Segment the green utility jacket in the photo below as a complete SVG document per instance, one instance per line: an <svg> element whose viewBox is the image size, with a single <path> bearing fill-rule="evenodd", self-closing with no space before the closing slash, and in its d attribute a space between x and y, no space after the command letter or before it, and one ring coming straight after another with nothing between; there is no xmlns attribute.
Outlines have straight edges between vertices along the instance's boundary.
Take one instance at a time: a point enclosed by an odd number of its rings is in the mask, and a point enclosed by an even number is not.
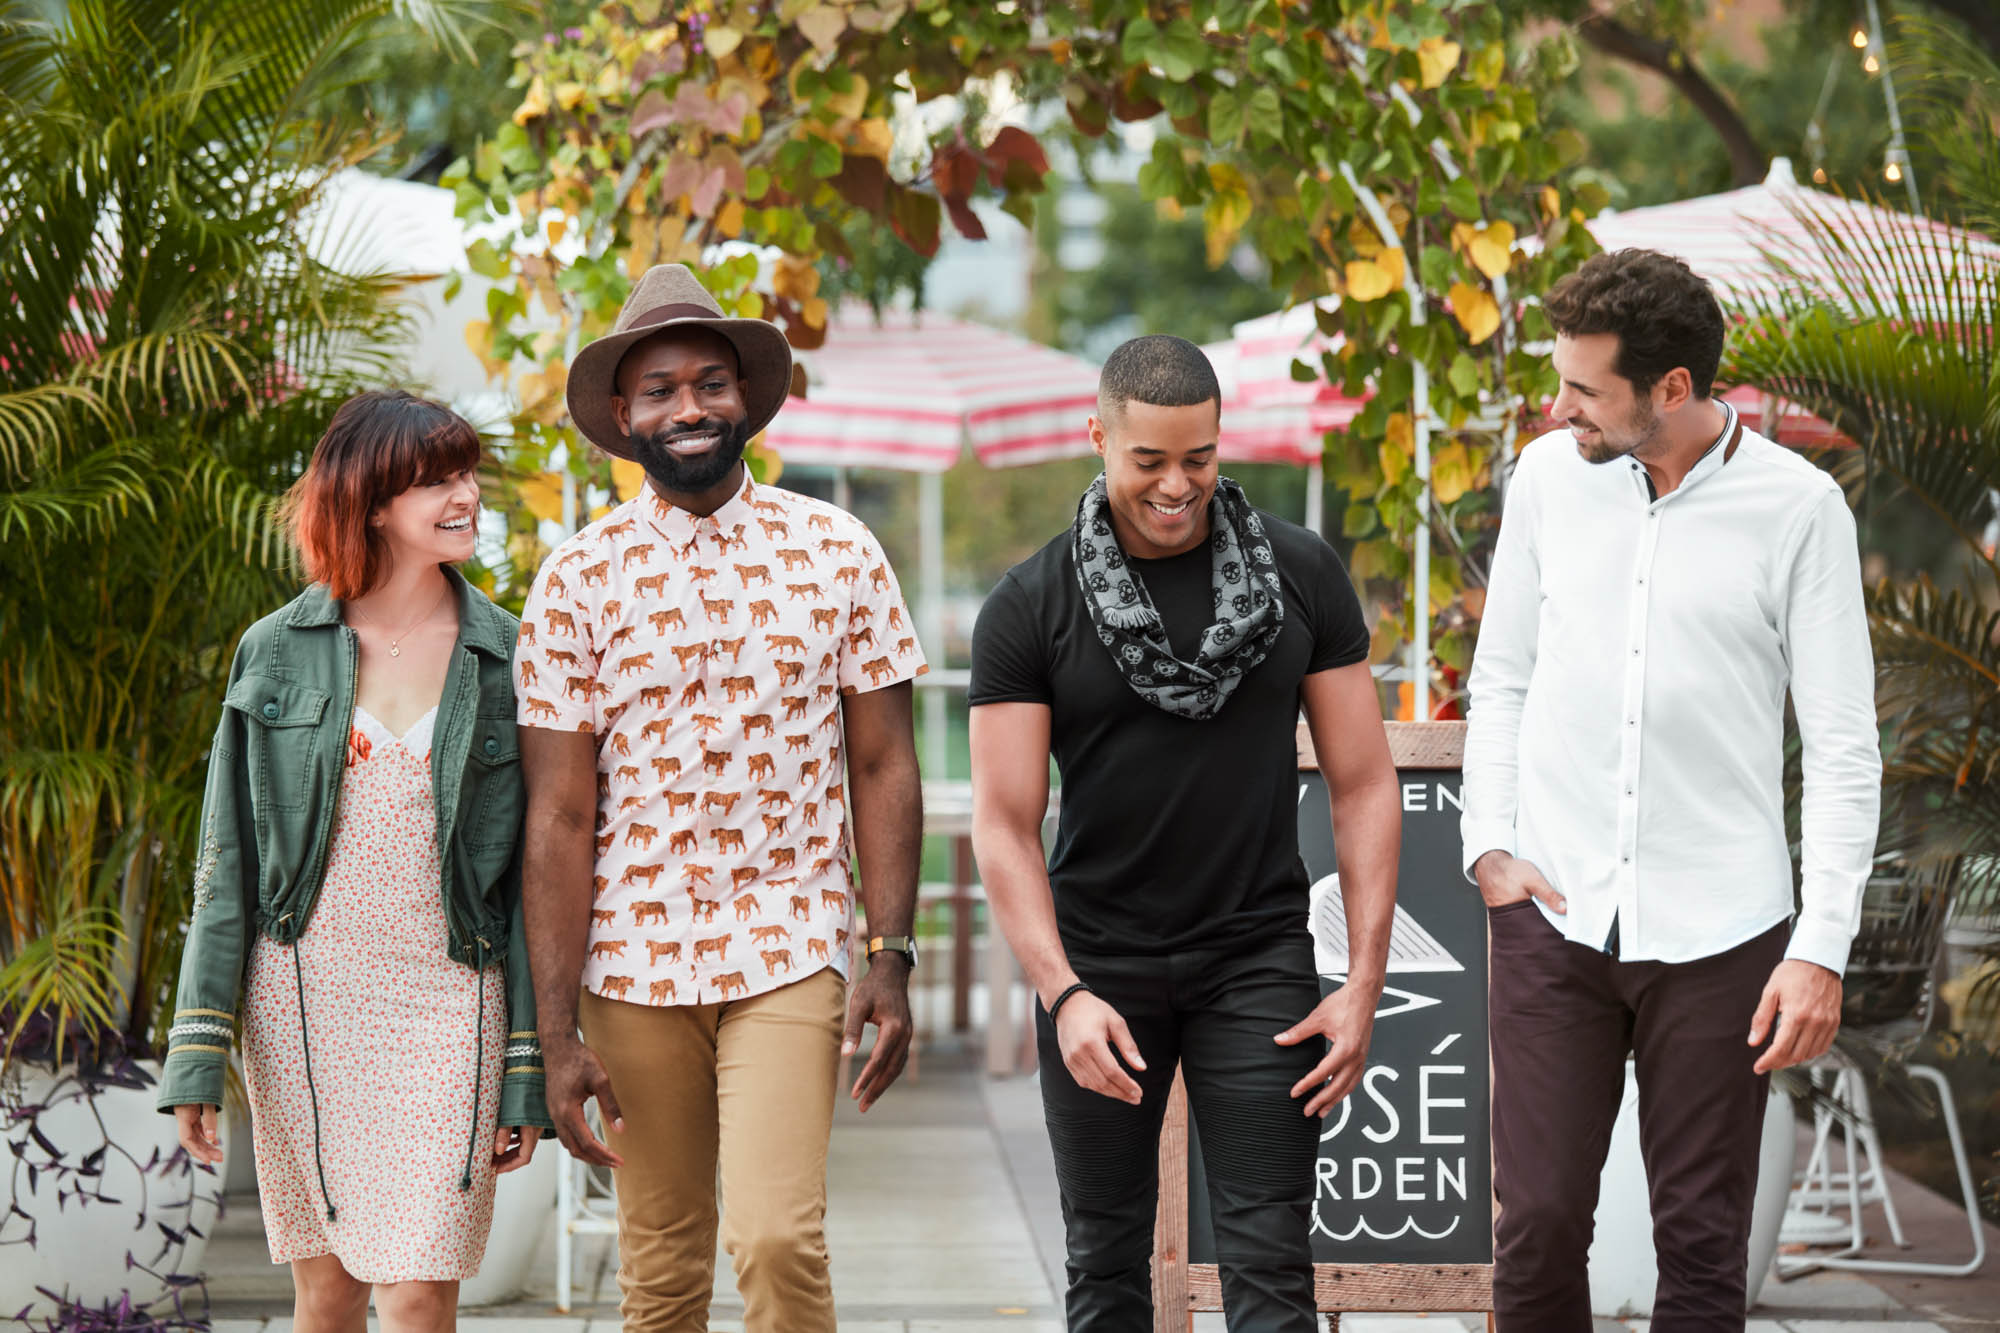
<svg viewBox="0 0 2000 1333"><path fill-rule="evenodd" d="M220 1104L250 946L258 931L279 944L293 944L307 930L329 856L355 704L358 640L326 586L317 584L246 632L237 650L210 758L190 921L158 1102L163 1112L181 1104ZM509 1033L502 1070L484 1069L483 1078L501 1077L500 1126L549 1126L521 902L520 843L524 803L510 666L518 622L446 566L459 603L459 631L436 718L431 764L450 958L474 969L505 965ZM467 1055L481 1050L468 1012Z"/></svg>

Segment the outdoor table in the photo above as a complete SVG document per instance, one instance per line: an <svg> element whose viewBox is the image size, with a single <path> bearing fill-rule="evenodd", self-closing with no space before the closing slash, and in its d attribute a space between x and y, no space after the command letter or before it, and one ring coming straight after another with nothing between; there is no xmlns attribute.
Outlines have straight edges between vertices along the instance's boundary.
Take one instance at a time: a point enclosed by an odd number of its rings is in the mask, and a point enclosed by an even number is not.
<svg viewBox="0 0 2000 1333"><path fill-rule="evenodd" d="M973 905L984 900L983 886L977 884L972 844L972 791L968 781L942 781L923 784L924 834L946 838L950 843L950 879L943 898L951 912L952 1031L963 1032L971 1027L971 993L973 974ZM1017 1063L1012 988L1016 974L1013 956L996 922L989 921L983 971L989 999L987 1021L987 1069L991 1074L1009 1074L1032 1060ZM1044 824L1045 837L1053 829L1060 794L1052 788Z"/></svg>

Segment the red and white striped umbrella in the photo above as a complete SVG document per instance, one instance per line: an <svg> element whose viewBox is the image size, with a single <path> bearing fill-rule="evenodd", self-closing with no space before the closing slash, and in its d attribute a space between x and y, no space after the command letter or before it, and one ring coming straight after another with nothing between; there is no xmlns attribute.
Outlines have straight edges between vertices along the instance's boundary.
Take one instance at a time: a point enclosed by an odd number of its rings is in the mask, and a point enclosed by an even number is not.
<svg viewBox="0 0 2000 1333"><path fill-rule="evenodd" d="M1220 444L1224 468L1233 463L1278 463L1310 465L1321 459L1323 430L1312 427L1307 405L1299 402L1254 402L1244 394L1240 376L1241 366L1236 342L1224 341L1202 346L1217 375L1222 394Z"/></svg>
<svg viewBox="0 0 2000 1333"><path fill-rule="evenodd" d="M1098 369L1086 360L986 326L931 313L887 312L879 325L865 308L836 316L822 348L800 355L808 376L807 397L791 399L767 429L767 443L789 464L943 472L958 462L966 445L988 466L1016 465L1088 454L1085 420L1095 409Z"/></svg>
<svg viewBox="0 0 2000 1333"><path fill-rule="evenodd" d="M1727 297L1748 299L1771 294L1779 283L1765 252L1773 252L1802 274L1826 281L1836 277L1794 209L1802 206L1847 234L1868 238L1901 233L1913 238L1947 240L1963 234L1946 224L1798 185L1788 158L1775 158L1764 183L1736 190L1627 211L1602 213L1585 224L1604 250L1638 247L1660 251L1680 258ZM2000 245L1973 235L1972 252L1989 264L2000 264Z"/></svg>
<svg viewBox="0 0 2000 1333"><path fill-rule="evenodd" d="M1322 355L1340 342L1319 332L1312 305L1301 305L1235 324L1231 344L1235 350L1238 392L1245 403L1260 405L1293 405L1305 408L1308 426L1316 435L1348 425L1365 404L1365 398L1350 398L1342 393L1339 386L1318 377L1304 382L1293 379L1290 367L1299 360L1319 373Z"/></svg>

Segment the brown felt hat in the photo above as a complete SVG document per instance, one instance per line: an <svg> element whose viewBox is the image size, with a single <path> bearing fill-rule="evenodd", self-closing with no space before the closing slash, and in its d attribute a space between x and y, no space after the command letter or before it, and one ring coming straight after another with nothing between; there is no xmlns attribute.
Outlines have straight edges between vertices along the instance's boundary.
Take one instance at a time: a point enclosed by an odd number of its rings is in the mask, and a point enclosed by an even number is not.
<svg viewBox="0 0 2000 1333"><path fill-rule="evenodd" d="M612 406L618 366L633 344L662 330L688 326L710 329L729 340L737 352L748 412L747 435L755 436L778 413L789 393L792 377L792 352L783 332L767 320L724 317L714 299L686 265L670 264L651 267L629 293L612 331L579 350L570 368L565 398L569 415L582 434L598 447L617 458L633 459L627 437L619 430Z"/></svg>

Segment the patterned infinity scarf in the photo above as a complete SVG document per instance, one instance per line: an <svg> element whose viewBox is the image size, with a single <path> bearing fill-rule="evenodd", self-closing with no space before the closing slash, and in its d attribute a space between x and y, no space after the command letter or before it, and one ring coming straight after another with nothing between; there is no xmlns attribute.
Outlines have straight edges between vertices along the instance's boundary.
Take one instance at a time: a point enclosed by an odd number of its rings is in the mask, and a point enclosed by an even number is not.
<svg viewBox="0 0 2000 1333"><path fill-rule="evenodd" d="M1098 635L1128 683L1144 700L1165 711L1195 720L1209 719L1223 707L1244 674L1265 660L1280 631L1285 615L1273 552L1260 519L1236 482L1220 477L1209 512L1215 622L1203 633L1194 662L1179 661L1170 647L1157 609L1119 544L1112 525L1105 478L1101 473L1082 496L1073 533L1073 553L1078 581Z"/></svg>

